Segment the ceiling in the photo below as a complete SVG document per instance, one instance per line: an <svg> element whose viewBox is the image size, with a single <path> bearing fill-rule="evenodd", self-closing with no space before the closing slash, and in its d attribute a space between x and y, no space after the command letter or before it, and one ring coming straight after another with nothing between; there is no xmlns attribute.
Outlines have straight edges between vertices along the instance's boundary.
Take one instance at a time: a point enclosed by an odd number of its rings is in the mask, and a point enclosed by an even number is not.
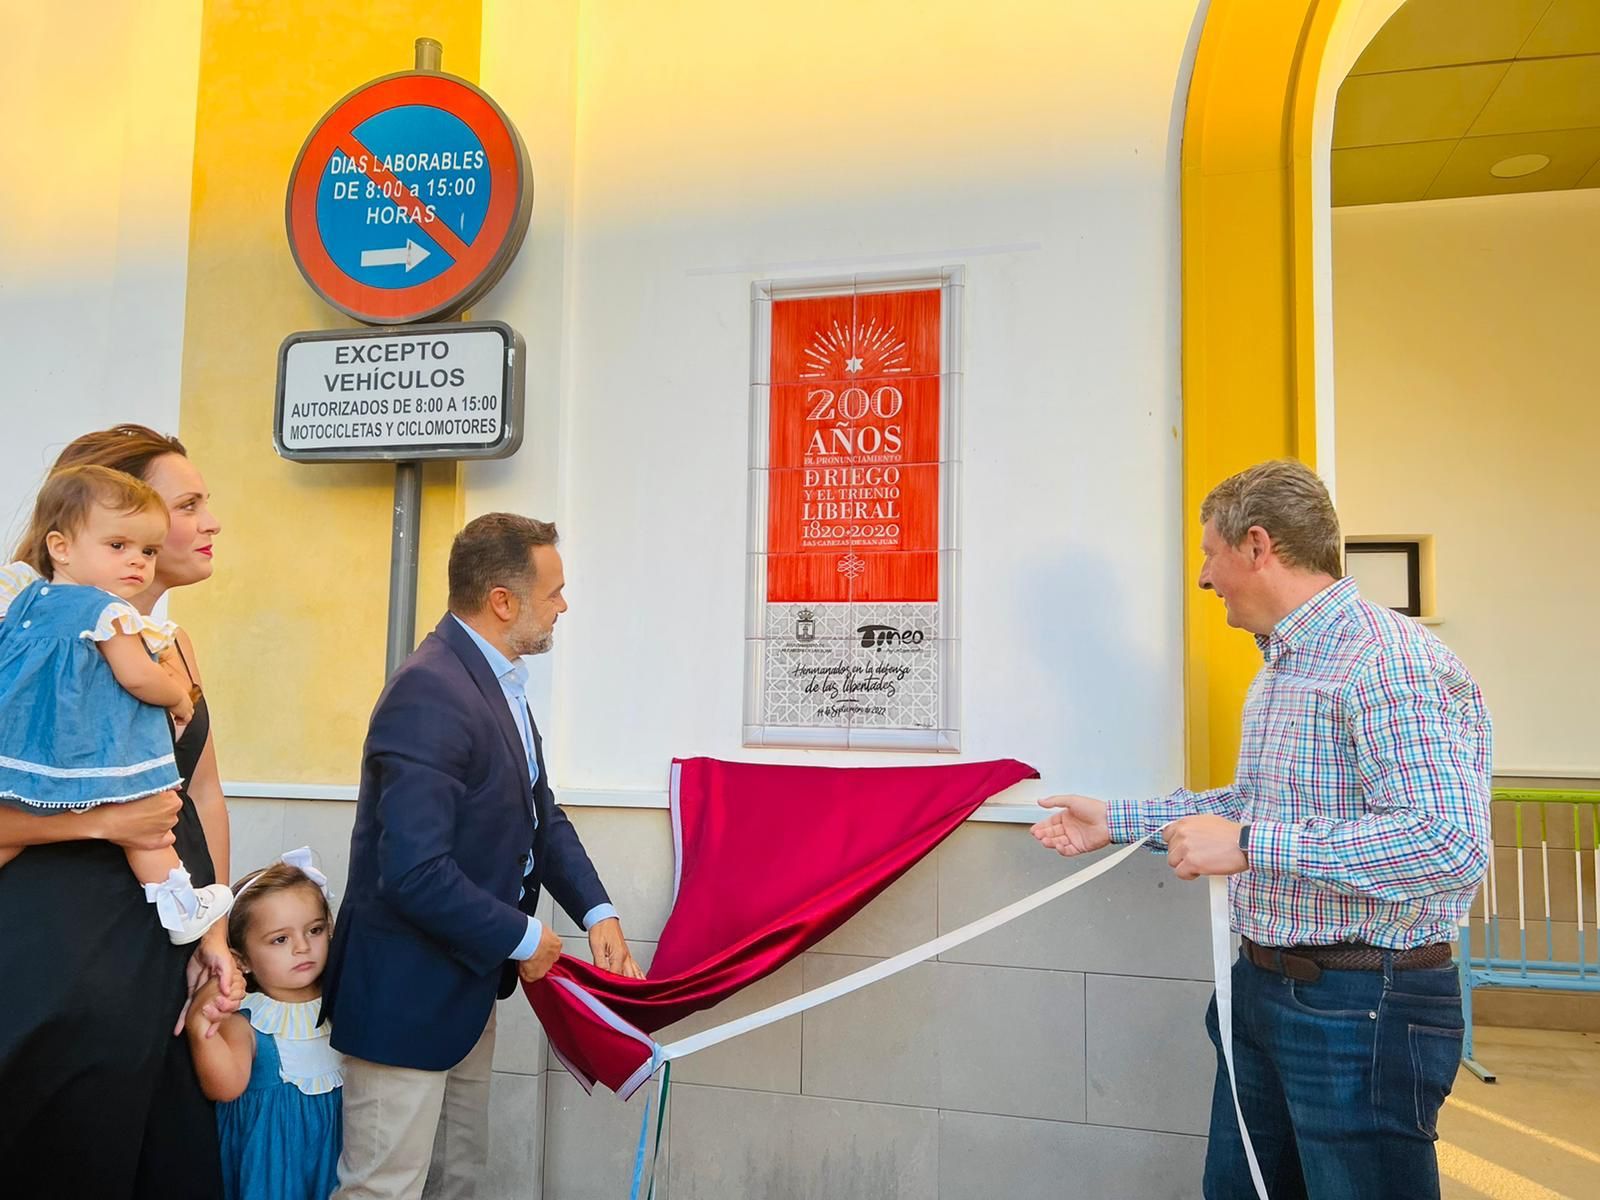
<svg viewBox="0 0 1600 1200"><path fill-rule="evenodd" d="M1408 0L1383 27L1340 87L1335 114L1332 163L1332 197L1335 207L1505 193L1600 187L1600 0ZM1500 178L1490 168L1520 156L1543 156L1550 161L1530 174Z"/></svg>

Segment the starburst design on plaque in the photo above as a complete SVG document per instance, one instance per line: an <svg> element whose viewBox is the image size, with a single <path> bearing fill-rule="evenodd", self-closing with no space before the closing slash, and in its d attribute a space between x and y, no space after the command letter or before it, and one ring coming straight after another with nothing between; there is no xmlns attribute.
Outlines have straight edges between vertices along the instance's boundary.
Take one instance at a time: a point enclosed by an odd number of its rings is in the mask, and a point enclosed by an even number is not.
<svg viewBox="0 0 1600 1200"><path fill-rule="evenodd" d="M864 374L869 377L910 372L907 360L907 341L898 336L895 325L880 326L875 317L865 325L854 323L848 328L835 320L829 328L816 330L810 345L804 348L801 379L840 378Z"/></svg>
<svg viewBox="0 0 1600 1200"><path fill-rule="evenodd" d="M850 580L855 580L867 570L867 563L852 551L838 560L837 571Z"/></svg>

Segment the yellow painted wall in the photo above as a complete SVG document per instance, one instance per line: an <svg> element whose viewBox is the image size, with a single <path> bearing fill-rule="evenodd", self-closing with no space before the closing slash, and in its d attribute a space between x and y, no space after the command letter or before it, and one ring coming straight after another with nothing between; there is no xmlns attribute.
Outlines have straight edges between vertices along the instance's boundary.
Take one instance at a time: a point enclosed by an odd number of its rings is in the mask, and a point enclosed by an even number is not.
<svg viewBox="0 0 1600 1200"><path fill-rule="evenodd" d="M1191 589L1200 565L1198 509L1208 490L1225 477L1261 460L1291 455L1316 464L1311 161L1316 83L1339 0L1213 0L1205 24L1188 98L1183 149L1184 512L1186 584L1186 681L1189 781L1196 786L1217 786L1233 778L1243 697L1261 661L1252 640L1227 626L1221 604Z"/></svg>
<svg viewBox="0 0 1600 1200"><path fill-rule="evenodd" d="M1600 564L1592 552L1600 522L1600 495L1593 483L1600 428L1595 385L1600 369L1594 318L1600 307L1600 191L1580 190L1338 210L1335 215L1334 277L1339 506L1347 534L1434 534L1439 635L1477 675L1495 718L1495 768L1501 773L1600 774L1600 750L1595 737L1595 679L1600 670L1600 637L1593 616L1600 590Z"/></svg>
<svg viewBox="0 0 1600 1200"><path fill-rule="evenodd" d="M214 705L225 779L353 783L367 717L383 681L393 469L384 464L316 465L287 463L274 453L270 437L277 347L289 332L356 324L317 299L293 265L284 230L284 194L294 157L318 118L348 91L371 78L413 66L415 37L430 36L444 43L446 71L475 80L479 63L480 5L452 0L345 0L338 4L264 4L207 0L202 22L180 432L210 484L223 526L213 581L173 597L173 616L194 633ZM455 466L443 464L426 472L419 594L419 634L443 612L445 555L460 509Z"/></svg>
<svg viewBox="0 0 1600 1200"><path fill-rule="evenodd" d="M89 430L128 420L175 429L178 415L201 0L122 0L88 22L79 7L0 1L0 25L6 39L6 63L0 70L0 106L7 169L0 172L0 337L4 344L4 438L0 440L0 539L10 551L47 467L65 443Z"/></svg>
<svg viewBox="0 0 1600 1200"><path fill-rule="evenodd" d="M200 0L128 0L89 22L69 7L8 3L0 7L7 39L7 65L0 73L0 111L6 114L9 169L0 176L5 218L0 230L7 284L19 282L17 272L30 272L25 282L43 289L60 276L99 270L115 255L118 230L125 223L159 238L186 213L173 213L163 184L186 171L193 114L192 73L178 89L162 89L153 77L158 62L184 79L185 60L194 56Z"/></svg>

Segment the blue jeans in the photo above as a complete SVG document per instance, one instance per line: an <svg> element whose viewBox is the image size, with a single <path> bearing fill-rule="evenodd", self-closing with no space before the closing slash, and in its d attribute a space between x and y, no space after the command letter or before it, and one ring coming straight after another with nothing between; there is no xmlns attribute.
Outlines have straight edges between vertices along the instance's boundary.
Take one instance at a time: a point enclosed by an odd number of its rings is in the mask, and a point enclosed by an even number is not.
<svg viewBox="0 0 1600 1200"><path fill-rule="evenodd" d="M1239 1098L1270 1200L1438 1200L1439 1184L1435 1148L1437 1114L1452 1085L1459 1064L1464 1028L1458 977L1455 967L1395 972L1387 961L1384 971L1325 971L1315 983L1300 982L1257 967L1241 956L1233 965L1233 1032ZM1205 1200L1255 1200L1220 1047L1215 999L1205 1021L1218 1057L1204 1185Z"/></svg>

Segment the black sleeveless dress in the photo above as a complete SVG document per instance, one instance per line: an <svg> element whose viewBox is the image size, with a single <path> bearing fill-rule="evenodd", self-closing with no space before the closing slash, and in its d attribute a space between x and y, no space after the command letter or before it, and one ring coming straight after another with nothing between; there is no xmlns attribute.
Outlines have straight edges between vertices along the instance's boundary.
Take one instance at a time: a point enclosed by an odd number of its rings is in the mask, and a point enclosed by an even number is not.
<svg viewBox="0 0 1600 1200"><path fill-rule="evenodd" d="M94 1197L98 1200L211 1200L222 1195L214 1109L199 1090L186 1037L171 1034L186 994L185 967L194 947L172 945L118 847L106 842L82 841L30 847L0 870L0 1162L7 1198ZM174 831L175 848L198 887L217 881L189 784L210 732L209 714L203 696L175 748L183 805Z"/></svg>

